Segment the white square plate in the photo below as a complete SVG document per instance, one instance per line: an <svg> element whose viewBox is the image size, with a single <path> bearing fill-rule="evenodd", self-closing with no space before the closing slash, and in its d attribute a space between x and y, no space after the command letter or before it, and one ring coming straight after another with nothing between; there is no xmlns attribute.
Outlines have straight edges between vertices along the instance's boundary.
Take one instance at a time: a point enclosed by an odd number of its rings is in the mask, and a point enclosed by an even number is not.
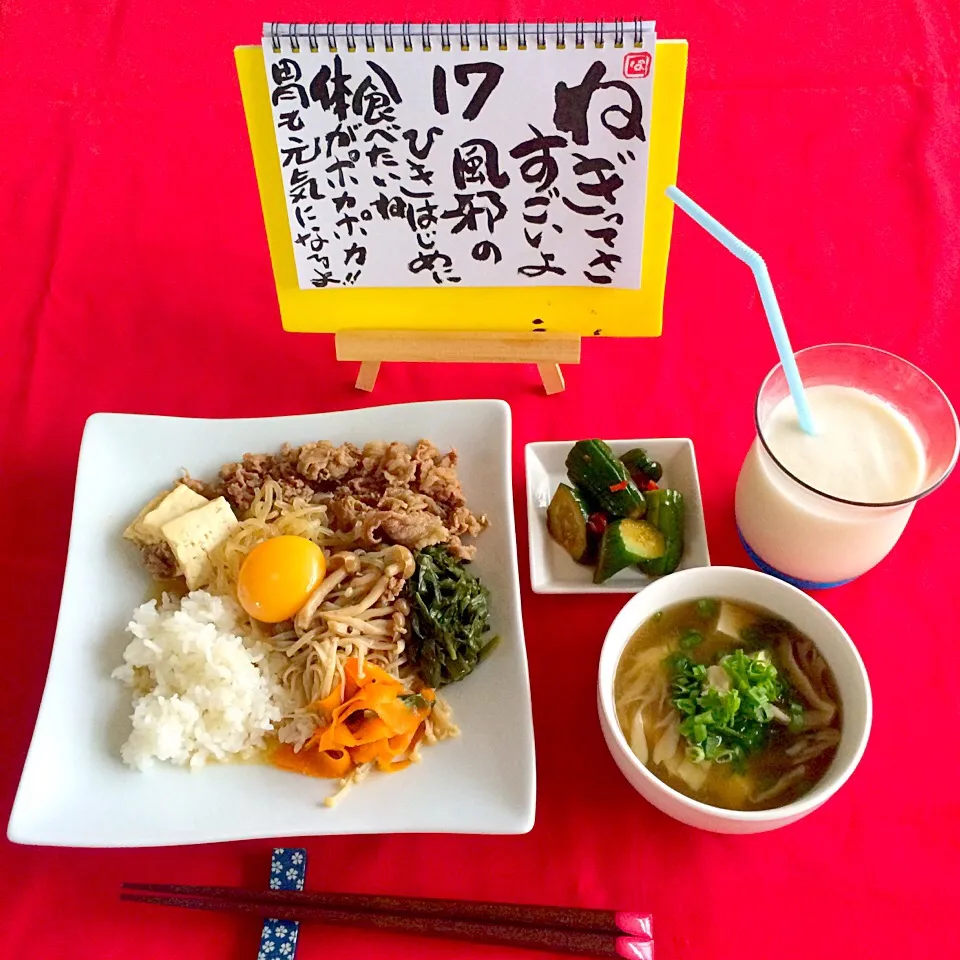
<svg viewBox="0 0 960 960"><path fill-rule="evenodd" d="M546 527L546 511L559 483L569 481L565 465L566 458L575 441L527 443L525 453L531 585L534 593L636 593L652 580L635 568L628 568L601 584L593 584L593 567L576 563L563 548L550 537ZM651 457L661 463L664 471L659 486L678 490L683 495L685 507L684 552L679 570L710 565L701 495L693 444L690 439L635 439L606 441L618 457L634 447L643 447Z"/></svg>
<svg viewBox="0 0 960 960"><path fill-rule="evenodd" d="M521 613L511 482L511 424L508 404L491 399L411 404L333 413L263 419L209 420L98 413L87 422L81 446L66 573L54 646L40 711L8 827L8 836L14 842L85 847L149 846L318 835L409 832L510 834L530 831L535 815L535 768L531 705ZM459 473L471 508L490 517L490 527L479 540L475 569L490 590L492 622L503 642L473 676L446 689L462 737L423 750L423 762L395 775L372 775L329 810L321 804L331 784L257 764L209 766L195 773L160 765L151 773L138 773L119 761L119 748L129 732L130 695L109 673L121 660L129 615L149 595L151 582L121 534L131 517L184 467L197 477L214 477L220 465L251 451L276 451L285 440L297 444L319 439L359 444L378 439L414 442L423 437L460 453Z"/></svg>

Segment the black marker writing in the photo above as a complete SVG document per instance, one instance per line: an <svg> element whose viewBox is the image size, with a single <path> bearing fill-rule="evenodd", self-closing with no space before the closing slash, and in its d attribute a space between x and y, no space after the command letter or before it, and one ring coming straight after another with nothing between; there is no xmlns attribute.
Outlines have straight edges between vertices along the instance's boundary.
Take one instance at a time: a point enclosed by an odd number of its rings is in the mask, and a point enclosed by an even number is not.
<svg viewBox="0 0 960 960"><path fill-rule="evenodd" d="M588 112L594 95L598 90L614 89L625 94L630 107L618 105L609 106L600 113L601 124L615 137L621 140L638 139L642 141L646 139L642 124L642 102L638 93L630 84L619 80L603 81L607 67L600 61L595 61L587 71L582 82L577 86L569 87L563 82L556 83L554 123L559 131L571 133L575 145L584 146L589 144ZM624 123L617 125L610 118L610 114L618 114L624 117Z"/></svg>

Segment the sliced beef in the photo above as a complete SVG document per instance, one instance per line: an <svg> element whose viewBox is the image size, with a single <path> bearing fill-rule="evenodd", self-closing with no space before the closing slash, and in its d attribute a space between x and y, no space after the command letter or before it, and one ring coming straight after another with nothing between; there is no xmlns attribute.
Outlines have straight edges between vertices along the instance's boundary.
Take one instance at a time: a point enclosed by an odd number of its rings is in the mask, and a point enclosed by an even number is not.
<svg viewBox="0 0 960 960"><path fill-rule="evenodd" d="M362 455L360 450L352 444L346 443L338 447L327 441L321 441L305 444L299 448L297 459L297 470L304 477L314 482L333 481L341 481L353 473L361 461Z"/></svg>
<svg viewBox="0 0 960 960"><path fill-rule="evenodd" d="M241 461L224 465L220 471L220 482L217 495L223 495L242 518L246 516L257 493L267 479L273 479L281 485L283 499L289 501L297 497L311 501L317 489L298 470L299 449L284 446L279 455L261 454L245 454Z"/></svg>
<svg viewBox="0 0 960 960"><path fill-rule="evenodd" d="M145 569L157 580L174 580L178 574L178 565L170 547L165 541L148 545L140 545L141 556Z"/></svg>
<svg viewBox="0 0 960 960"><path fill-rule="evenodd" d="M357 530L366 543L395 542L413 550L439 543L447 543L452 553L464 559L471 559L475 548L462 544L461 536L477 537L487 526L487 518L475 516L466 506L464 494L456 472L457 460L456 450L442 455L432 443L423 439L412 448L404 443L376 441L366 444L362 450L350 443L337 446L326 440L295 447L285 446L279 455L246 454L240 462L225 465L220 472L220 483L214 493L225 496L241 516L246 516L257 492L268 478L280 483L285 501L299 497L327 505L333 528L343 532Z"/></svg>
<svg viewBox="0 0 960 960"><path fill-rule="evenodd" d="M178 482L183 485L209 500L215 499L219 495L213 486L205 482L192 477L190 474L185 472L184 475Z"/></svg>

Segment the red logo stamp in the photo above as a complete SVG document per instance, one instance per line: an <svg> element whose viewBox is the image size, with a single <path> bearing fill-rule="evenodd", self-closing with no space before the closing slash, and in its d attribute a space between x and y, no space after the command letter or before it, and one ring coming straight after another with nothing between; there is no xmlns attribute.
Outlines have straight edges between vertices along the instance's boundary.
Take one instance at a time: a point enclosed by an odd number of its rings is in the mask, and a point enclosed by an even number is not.
<svg viewBox="0 0 960 960"><path fill-rule="evenodd" d="M629 79L642 79L648 77L650 72L652 61L650 53L645 51L639 52L630 52L625 55L623 61L623 76Z"/></svg>

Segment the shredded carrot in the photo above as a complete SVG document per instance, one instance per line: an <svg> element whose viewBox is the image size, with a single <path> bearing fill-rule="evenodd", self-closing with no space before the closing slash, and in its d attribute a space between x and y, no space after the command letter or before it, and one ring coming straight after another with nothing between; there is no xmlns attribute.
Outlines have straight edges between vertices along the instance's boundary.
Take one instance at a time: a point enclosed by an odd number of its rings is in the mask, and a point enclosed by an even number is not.
<svg viewBox="0 0 960 960"><path fill-rule="evenodd" d="M343 778L354 765L349 753L345 751L334 752L303 749L297 752L292 745L283 743L276 746L270 756L271 763L279 768L304 775L323 778Z"/></svg>
<svg viewBox="0 0 960 960"><path fill-rule="evenodd" d="M315 777L342 778L356 765L375 762L380 770L387 772L397 771L409 765L414 749L423 735L425 721L436 699L432 689L419 690L419 700L408 701L400 698L411 696L402 683L379 668L369 663L363 665L362 672L357 658L349 658L344 665L345 680L327 697L313 704L312 708L320 716L322 723L298 752L287 744L280 744L272 753L271 760L276 766Z"/></svg>

